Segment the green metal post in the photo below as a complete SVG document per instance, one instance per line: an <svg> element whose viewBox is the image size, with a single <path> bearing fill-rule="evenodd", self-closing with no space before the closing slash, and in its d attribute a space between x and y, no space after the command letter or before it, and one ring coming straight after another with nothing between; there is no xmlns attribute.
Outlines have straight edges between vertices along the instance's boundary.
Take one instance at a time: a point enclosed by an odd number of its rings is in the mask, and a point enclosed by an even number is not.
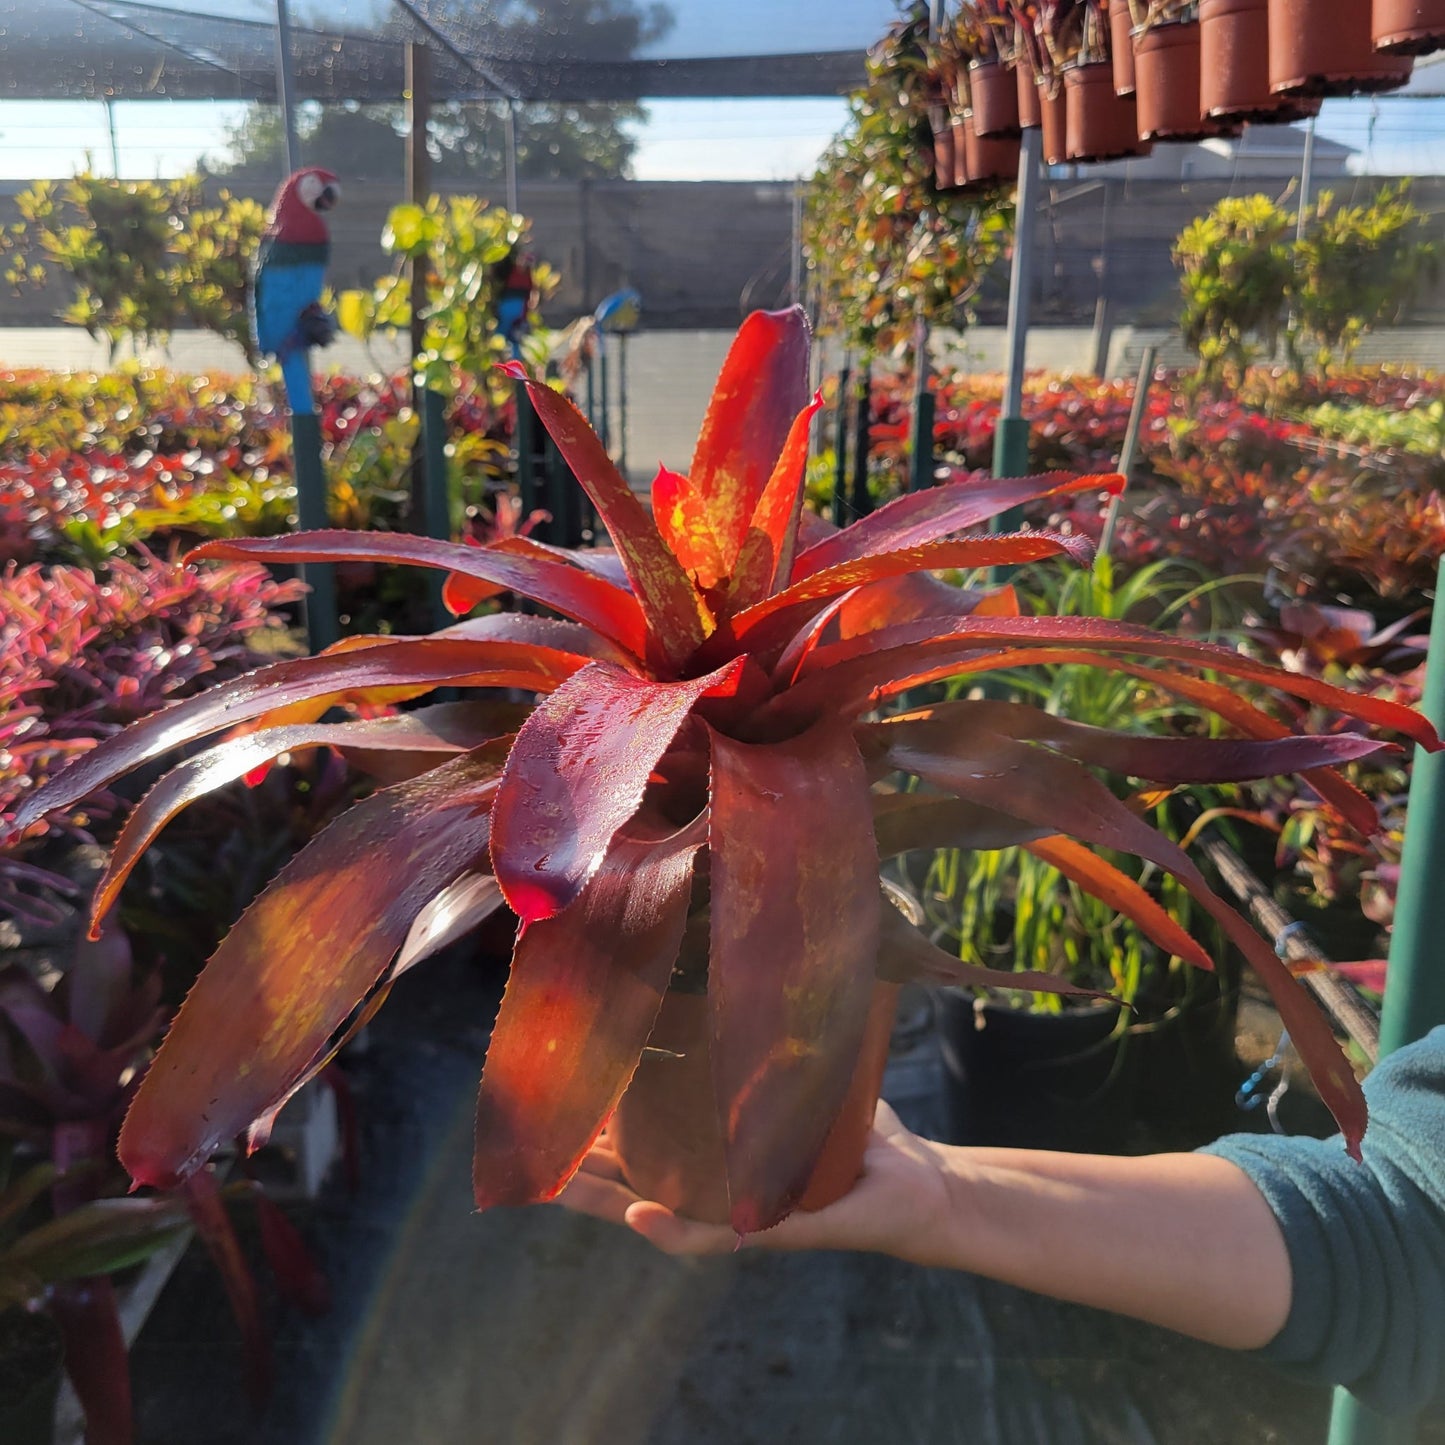
<svg viewBox="0 0 1445 1445"><path fill-rule="evenodd" d="M424 531L428 537L439 540L451 540L450 498L446 444L445 396L429 387L422 394L422 418L424 473ZM426 569L433 622L439 629L452 620L441 600L445 573L438 569Z"/></svg>
<svg viewBox="0 0 1445 1445"><path fill-rule="evenodd" d="M843 527L847 521L846 487L847 482L848 428L849 401L851 394L851 368L849 360L845 357L838 374L835 438L835 468L831 518L835 526Z"/></svg>
<svg viewBox="0 0 1445 1445"><path fill-rule="evenodd" d="M868 469L870 450L871 395L871 365L865 358L860 364L855 381L854 444L850 508L853 518L860 518L873 512L873 504L868 485Z"/></svg>
<svg viewBox="0 0 1445 1445"><path fill-rule="evenodd" d="M328 525L326 480L321 458L321 436L319 419L315 411L291 415L291 429L299 527L304 531L325 529ZM307 563L301 569L301 576L310 589L305 605L305 622L309 648L315 654L338 640L339 628L333 567L325 564Z"/></svg>
<svg viewBox="0 0 1445 1445"><path fill-rule="evenodd" d="M1445 1021L1445 971L1440 954L1440 941L1445 935L1445 814L1445 754L1415 749L1395 919L1389 954L1389 971L1379 1035L1379 1058L1416 1040ZM1336 1391L1328 1445L1411 1445L1417 1435L1414 1420L1382 1417L1341 1388ZM1437 729L1445 728L1445 563L1439 564L1421 708Z"/></svg>
<svg viewBox="0 0 1445 1445"><path fill-rule="evenodd" d="M1328 1445L1413 1445L1417 1435L1415 1420L1384 1417L1369 1408L1343 1388L1337 1388L1334 1397Z"/></svg>
<svg viewBox="0 0 1445 1445"><path fill-rule="evenodd" d="M1029 468L1029 425L1022 415L1022 398L1032 282L1033 234L1040 177L1041 131L1035 127L1024 130L1021 143L1009 298L1006 385L995 436L993 471L997 477L1026 476ZM999 530L1010 530L1018 524L1012 512L997 520Z"/></svg>
<svg viewBox="0 0 1445 1445"><path fill-rule="evenodd" d="M931 365L928 350L928 327L920 320L916 328L914 350L915 380L912 411L909 490L917 492L932 486L934 466L933 436L935 401L930 384Z"/></svg>
<svg viewBox="0 0 1445 1445"><path fill-rule="evenodd" d="M1153 376L1157 351L1153 345L1144 348L1137 377L1134 397L1118 464L1118 472L1124 476L1126 488L1137 457L1139 440ZM1111 499L1101 533L1097 556L1098 561L1110 556L1113 538L1124 499L1122 492Z"/></svg>
<svg viewBox="0 0 1445 1445"><path fill-rule="evenodd" d="M608 351L606 334L599 332L598 339L598 356L600 403L599 425L596 430L605 450L610 454L611 446Z"/></svg>

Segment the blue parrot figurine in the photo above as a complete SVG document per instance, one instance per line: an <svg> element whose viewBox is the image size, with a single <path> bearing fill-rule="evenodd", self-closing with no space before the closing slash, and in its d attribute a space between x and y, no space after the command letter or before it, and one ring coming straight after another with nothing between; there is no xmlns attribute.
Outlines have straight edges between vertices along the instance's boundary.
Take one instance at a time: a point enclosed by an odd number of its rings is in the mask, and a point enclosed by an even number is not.
<svg viewBox="0 0 1445 1445"><path fill-rule="evenodd" d="M594 320L603 332L614 334L626 334L635 330L640 319L642 299L636 289L624 288L605 298L597 307L594 313Z"/></svg>
<svg viewBox="0 0 1445 1445"><path fill-rule="evenodd" d="M330 344L336 334L335 322L320 305L331 241L324 214L334 207L341 193L336 175L327 170L311 166L291 174L274 197L257 255L252 279L251 314L253 335L260 354L274 356L281 366L288 402L293 414L306 414L314 411L308 348Z"/></svg>

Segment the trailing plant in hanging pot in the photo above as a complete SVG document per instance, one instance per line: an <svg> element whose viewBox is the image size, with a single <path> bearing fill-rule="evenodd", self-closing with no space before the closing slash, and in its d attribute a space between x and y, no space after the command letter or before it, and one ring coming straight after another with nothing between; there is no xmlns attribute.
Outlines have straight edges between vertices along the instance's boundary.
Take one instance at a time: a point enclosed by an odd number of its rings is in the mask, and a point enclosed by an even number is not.
<svg viewBox="0 0 1445 1445"><path fill-rule="evenodd" d="M1066 67L1077 60L1082 45L1086 0L1031 0L1031 3L1015 3L1015 10L1021 32L1028 37L1027 45L1036 81L1042 131L1043 160L1049 165L1062 164L1067 159L1066 106L1063 77Z"/></svg>
<svg viewBox="0 0 1445 1445"><path fill-rule="evenodd" d="M1320 97L1389 91L1407 83L1414 64L1409 55L1395 55L1374 49L1371 5L1362 0L1269 0L1269 49L1271 88L1276 92Z"/></svg>
<svg viewBox="0 0 1445 1445"><path fill-rule="evenodd" d="M972 56L967 66L974 132L981 139L1017 139L1021 133L1018 88L1013 69L1013 23L1007 0L978 0L963 6L957 21L960 31L967 26Z"/></svg>
<svg viewBox="0 0 1445 1445"><path fill-rule="evenodd" d="M803 246L820 329L842 335L853 349L869 356L908 344L920 310L931 325L954 326L967 320L968 308L988 270L1006 246L1012 227L1011 197L997 189L961 190L937 186L939 167L961 161L966 175L966 141L955 157L951 130L946 145L931 142L930 127L945 120L936 51L926 45L926 25L913 22L894 28L868 56L868 83L848 97L848 123L825 151L804 198Z"/></svg>
<svg viewBox="0 0 1445 1445"><path fill-rule="evenodd" d="M1372 39L1376 49L1398 55L1423 55L1445 48L1445 0L1372 0Z"/></svg>
<svg viewBox="0 0 1445 1445"><path fill-rule="evenodd" d="M1008 0L1008 8L1013 20L1012 39L1012 60L1016 81L1016 91L1021 129L1039 128L1042 123L1039 84L1042 68L1039 43L1032 17L1037 7L1022 0Z"/></svg>
<svg viewBox="0 0 1445 1445"><path fill-rule="evenodd" d="M1290 123L1319 112L1320 99L1273 92L1270 87L1268 0L1200 0L1200 107L1203 118L1221 123L1246 122Z"/></svg>
<svg viewBox="0 0 1445 1445"><path fill-rule="evenodd" d="M1077 58L1065 68L1066 118L1066 156L1071 161L1090 163L1148 154L1153 145L1139 137L1136 105L1133 97L1116 94L1112 58L1113 36L1104 0L1088 0L1083 9L1082 38Z"/></svg>
<svg viewBox="0 0 1445 1445"><path fill-rule="evenodd" d="M1133 96L1135 90L1135 79L1132 32L1134 23L1130 0L1108 0L1108 9L1111 44L1111 58L1116 94Z"/></svg>
<svg viewBox="0 0 1445 1445"><path fill-rule="evenodd" d="M1149 140L1195 141L1225 133L1225 126L1204 116L1200 104L1200 30L1197 0L1130 0L1136 22L1133 33L1139 134Z"/></svg>

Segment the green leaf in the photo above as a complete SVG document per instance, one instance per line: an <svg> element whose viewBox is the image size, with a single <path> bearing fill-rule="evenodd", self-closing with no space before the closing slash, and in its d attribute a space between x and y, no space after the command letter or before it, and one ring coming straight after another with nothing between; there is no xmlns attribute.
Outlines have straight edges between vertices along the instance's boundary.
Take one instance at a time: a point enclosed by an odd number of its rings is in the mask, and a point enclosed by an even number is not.
<svg viewBox="0 0 1445 1445"><path fill-rule="evenodd" d="M389 214L382 233L382 247L390 253L411 256L424 249L436 238L438 221L422 207L413 203L404 203L394 207Z"/></svg>

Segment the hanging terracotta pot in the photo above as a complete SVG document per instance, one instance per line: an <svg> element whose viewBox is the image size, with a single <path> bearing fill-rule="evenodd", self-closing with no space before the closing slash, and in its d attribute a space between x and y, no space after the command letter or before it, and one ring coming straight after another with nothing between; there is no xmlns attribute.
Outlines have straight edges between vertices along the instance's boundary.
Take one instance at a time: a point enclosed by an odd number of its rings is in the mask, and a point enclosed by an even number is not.
<svg viewBox="0 0 1445 1445"><path fill-rule="evenodd" d="M1067 105L1064 87L1055 80L1052 91L1050 79L1046 78L1040 82L1037 90L1041 116L1042 134L1042 154L1045 163L1051 165L1063 164L1067 158Z"/></svg>
<svg viewBox="0 0 1445 1445"><path fill-rule="evenodd" d="M997 60L971 62L969 69L974 129L983 139L1016 138L1021 134L1017 83L1014 75Z"/></svg>
<svg viewBox="0 0 1445 1445"><path fill-rule="evenodd" d="M968 186L972 180L968 166L969 121L966 114L955 113L951 121L952 143L954 163L954 188L963 188Z"/></svg>
<svg viewBox="0 0 1445 1445"><path fill-rule="evenodd" d="M1114 90L1114 70L1108 61L1070 67L1064 74L1066 103L1066 158L1083 164L1149 154L1152 144L1139 138L1134 97L1117 95Z"/></svg>
<svg viewBox="0 0 1445 1445"><path fill-rule="evenodd" d="M951 124L946 119L933 121L931 126L933 139L934 183L936 190L951 190L955 186L953 137Z"/></svg>
<svg viewBox="0 0 1445 1445"><path fill-rule="evenodd" d="M710 1067L707 995L668 991L649 1042L656 1052L644 1055L608 1126L625 1177L636 1192L690 1217L712 1223L727 1223L729 1212L722 1133L718 1121ZM896 985L878 983L875 991L862 1045L848 1093L830 1131L800 1204L803 1209L820 1209L848 1192L857 1181L881 1086L899 991Z"/></svg>
<svg viewBox="0 0 1445 1445"><path fill-rule="evenodd" d="M1017 179L1019 167L1020 145L1018 137L1008 139L982 137L977 133L976 112L967 132L967 162L970 184L981 187L1010 183Z"/></svg>
<svg viewBox="0 0 1445 1445"><path fill-rule="evenodd" d="M1319 98L1277 94L1270 89L1269 62L1269 0L1200 0L1200 113L1206 120L1287 123L1318 113Z"/></svg>
<svg viewBox="0 0 1445 1445"><path fill-rule="evenodd" d="M1445 48L1445 0L1373 0L1372 27L1373 44L1377 50L1398 54L1421 55Z"/></svg>
<svg viewBox="0 0 1445 1445"><path fill-rule="evenodd" d="M1198 21L1173 21L1136 28L1133 33L1139 136L1146 140L1195 141L1221 133L1218 123L1202 120L1200 101L1200 27Z"/></svg>
<svg viewBox="0 0 1445 1445"><path fill-rule="evenodd" d="M1136 84L1132 36L1133 20L1129 0L1109 0L1109 13L1113 82L1116 93L1121 96L1134 94Z"/></svg>
<svg viewBox="0 0 1445 1445"><path fill-rule="evenodd" d="M1021 44L1017 50L1017 57L1014 70L1020 129L1037 128L1042 124L1039 92L1034 71L1026 49Z"/></svg>
<svg viewBox="0 0 1445 1445"><path fill-rule="evenodd" d="M1379 52L1373 48L1371 6L1362 0L1269 0L1269 56L1271 87L1276 92L1327 96L1392 90L1404 84L1411 74L1411 59Z"/></svg>

